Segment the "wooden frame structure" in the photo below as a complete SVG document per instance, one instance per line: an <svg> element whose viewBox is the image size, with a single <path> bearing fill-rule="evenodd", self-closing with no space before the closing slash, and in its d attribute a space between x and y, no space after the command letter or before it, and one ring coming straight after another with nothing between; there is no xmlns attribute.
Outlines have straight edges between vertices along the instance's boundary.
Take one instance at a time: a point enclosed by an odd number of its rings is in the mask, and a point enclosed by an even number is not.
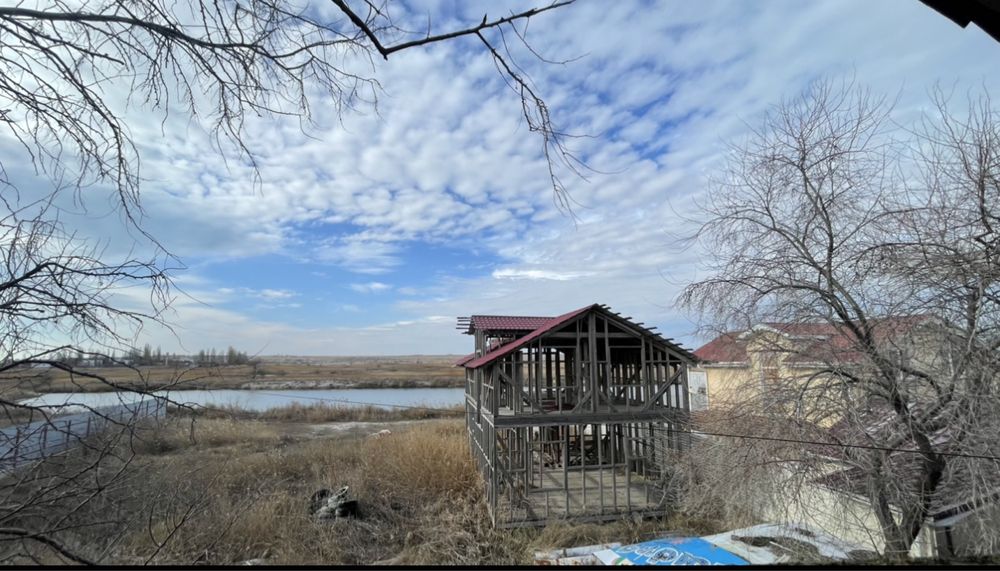
<svg viewBox="0 0 1000 571"><path fill-rule="evenodd" d="M597 303L554 318L533 317L477 316L459 319L459 329L475 337L476 351L456 363L466 368L466 419L471 449L483 478L492 523L504 527L545 524L557 520L594 521L617 519L628 514L662 515L667 508L662 483L669 451L687 447L686 424L690 409L686 371L695 358L688 350Z"/></svg>

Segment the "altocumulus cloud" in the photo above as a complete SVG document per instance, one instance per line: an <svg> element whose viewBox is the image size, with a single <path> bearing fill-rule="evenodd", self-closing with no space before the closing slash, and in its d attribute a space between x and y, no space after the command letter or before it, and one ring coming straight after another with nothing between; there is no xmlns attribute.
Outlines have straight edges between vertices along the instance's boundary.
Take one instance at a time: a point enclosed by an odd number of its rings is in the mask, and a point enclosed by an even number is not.
<svg viewBox="0 0 1000 571"><path fill-rule="evenodd" d="M142 153L147 226L167 248L193 266L188 274L207 275L218 265L248 268L190 284L188 294L226 308L179 301L171 318L186 346L239 343L248 349L312 354L462 352L468 339L454 333L450 316L490 312L555 314L595 301L612 304L682 340L692 327L669 305L679 286L698 274L701 252L681 251L674 238L691 230L708 177L726 156L726 141L740 138L768 106L797 93L818 77L850 78L896 99L896 116L904 123L920 113L935 82L957 89L1000 87L992 67L1000 47L977 28L965 30L913 0L815 2L583 2L533 20L527 39L549 59L581 58L564 65L548 65L514 45L515 55L547 99L556 122L568 132L590 135L569 141L575 153L594 169L585 181L564 175L575 203L573 218L556 208L540 141L521 124L520 105L474 40L462 40L396 55L377 65L376 76L386 88L377 113L348 113L340 118L330 106L317 105L307 132L289 118L254 119L247 124L246 143L258 158L260 182L251 166L220 154L204 127L175 112L165 121L133 111L127 116ZM402 6L401 24L470 24L516 5L483 1L458 3L414 2ZM324 316L306 298L307 285L249 271L268 256L297 261L313 280L336 280L337 299ZM288 307L288 317L254 312L254 302L292 300L302 308ZM411 252L449 250L456 258L414 259ZM144 334L167 347L176 341L152 327ZM436 269L424 273L412 268L424 263ZM102 237L92 224L84 232Z"/></svg>

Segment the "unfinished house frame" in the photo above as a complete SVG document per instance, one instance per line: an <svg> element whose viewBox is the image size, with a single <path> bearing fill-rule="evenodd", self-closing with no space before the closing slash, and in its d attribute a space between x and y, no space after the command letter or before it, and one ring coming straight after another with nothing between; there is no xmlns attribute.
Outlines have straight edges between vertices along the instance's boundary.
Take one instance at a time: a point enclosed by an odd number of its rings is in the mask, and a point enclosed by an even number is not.
<svg viewBox="0 0 1000 571"><path fill-rule="evenodd" d="M680 346L604 306L594 304L557 317L473 316L459 319L459 329L475 337L475 351L456 364L465 367L466 417L470 446L483 479L493 525L508 527L544 524L558 520L593 521L617 519L629 514L660 515L667 509L662 482L670 452L686 447L689 404L687 369L696 357Z"/></svg>

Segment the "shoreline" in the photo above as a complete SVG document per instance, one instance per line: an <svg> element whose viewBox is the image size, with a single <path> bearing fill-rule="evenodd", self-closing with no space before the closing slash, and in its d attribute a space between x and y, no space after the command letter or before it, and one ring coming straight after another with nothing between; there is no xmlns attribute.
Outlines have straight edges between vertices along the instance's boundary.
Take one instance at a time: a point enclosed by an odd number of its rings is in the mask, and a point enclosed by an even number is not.
<svg viewBox="0 0 1000 571"><path fill-rule="evenodd" d="M74 387L74 390L66 390L67 387L55 386L22 387L18 394L18 399L31 398L48 394L77 393L95 394L137 390L148 392L167 390L171 391L232 390L260 391L269 390L349 390L455 388L463 388L465 384L454 379L426 379L404 380L395 379L350 381L333 379L327 380L248 380L236 382L217 382L203 383L182 381L170 383L153 382L145 384L125 383L117 383L117 387L101 383Z"/></svg>

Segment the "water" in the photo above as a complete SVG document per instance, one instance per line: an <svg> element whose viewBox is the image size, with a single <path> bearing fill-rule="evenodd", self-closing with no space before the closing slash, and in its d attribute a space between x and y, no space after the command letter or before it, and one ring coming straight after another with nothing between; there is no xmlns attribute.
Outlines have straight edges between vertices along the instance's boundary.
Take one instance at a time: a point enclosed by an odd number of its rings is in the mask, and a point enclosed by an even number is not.
<svg viewBox="0 0 1000 571"><path fill-rule="evenodd" d="M177 403L216 407L236 407L251 411L264 411L297 403L305 405L324 404L335 406L364 406L369 404L389 409L412 407L444 408L462 404L464 400L464 388L393 388L389 389L346 389L262 390L203 390L161 391L153 393L159 396L166 396ZM51 393L22 401L25 405L58 407L80 405L93 407L132 403L142 400L142 395L126 392L108 392L104 393Z"/></svg>

